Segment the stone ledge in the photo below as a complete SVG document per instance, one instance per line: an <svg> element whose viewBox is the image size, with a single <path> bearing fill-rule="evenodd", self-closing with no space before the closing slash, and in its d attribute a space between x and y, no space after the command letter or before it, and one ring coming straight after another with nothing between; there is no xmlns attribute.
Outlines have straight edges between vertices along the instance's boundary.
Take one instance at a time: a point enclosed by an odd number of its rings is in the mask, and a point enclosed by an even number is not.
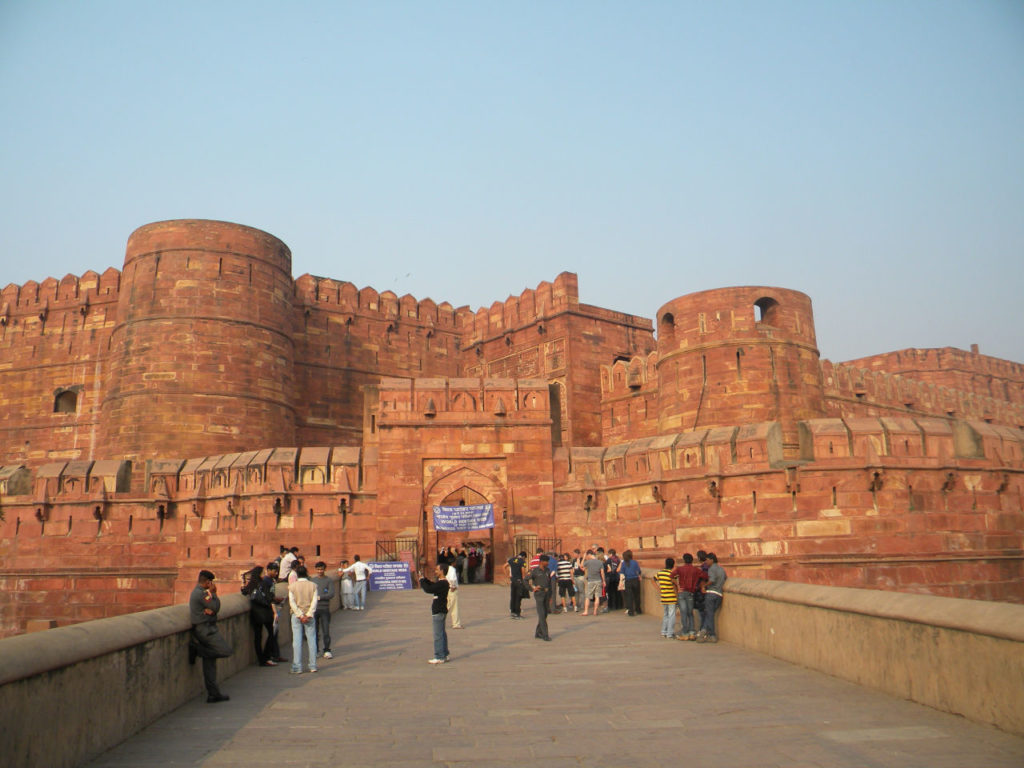
<svg viewBox="0 0 1024 768"><path fill-rule="evenodd" d="M777 601L956 630L1024 643L1024 605L981 601L888 591L802 584L798 583L740 578L730 578L726 583L726 592Z"/></svg>
<svg viewBox="0 0 1024 768"><path fill-rule="evenodd" d="M186 632L191 628L187 605L182 604L114 617L94 620L48 630L44 632L19 635L0 640L0 686L73 665L161 638ZM221 621L249 612L249 600L240 594L222 596L222 607L218 617Z"/></svg>

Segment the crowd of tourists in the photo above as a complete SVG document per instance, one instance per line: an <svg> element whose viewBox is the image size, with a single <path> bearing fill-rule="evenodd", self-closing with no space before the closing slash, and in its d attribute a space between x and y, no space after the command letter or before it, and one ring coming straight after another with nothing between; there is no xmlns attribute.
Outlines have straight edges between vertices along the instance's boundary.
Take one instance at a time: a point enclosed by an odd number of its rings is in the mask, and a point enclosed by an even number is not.
<svg viewBox="0 0 1024 768"><path fill-rule="evenodd" d="M642 570L629 548L621 553L595 545L583 551L557 553L538 548L531 558L524 550L506 560L505 567L510 586L510 619L521 620L523 599L534 598L537 617L535 638L550 642L548 615L571 613L589 617L620 611L631 617L641 614ZM291 674L317 673L319 658L331 659L330 604L336 593L335 580L327 576L327 563L317 560L311 576L299 547L281 547L281 556L263 566L256 566L242 574L242 593L249 598L254 647L259 666L270 667L289 660L282 656L277 634L282 621L290 621L292 643ZM661 635L665 638L717 643L716 616L721 606L726 575L715 554L698 551L695 557L685 552L680 565L670 556L652 577L662 609ZM458 585L493 579L490 548L482 542L465 542L459 547L440 548L430 579L422 570L417 573L419 588L432 596L431 609L434 651L430 664L443 664L451 660L446 628L462 629L458 603ZM189 648L190 664L201 656L209 703L229 700L216 685L215 660L232 652L216 629L216 616L220 606L213 574L203 569L189 602L192 629ZM355 555L352 563L343 559L337 571L341 610L365 610L367 590L372 569Z"/></svg>
<svg viewBox="0 0 1024 768"><path fill-rule="evenodd" d="M575 613L584 616L621 611L632 618L642 612L641 590L642 570L629 548L620 555L614 550L595 545L583 553L578 548L571 553L558 554L538 548L530 559L524 550L505 562L510 585L509 618L521 620L522 601L530 596L535 600L538 620L535 637L542 640L550 640L546 616L562 613ZM683 555L683 564L676 568L674 558L666 558L666 567L653 576L663 608L662 637L717 643L715 616L722 600L722 587L726 577L714 553L697 552L699 565L693 565L694 557L690 552ZM675 619L678 612L681 628L676 632ZM695 610L699 617L699 626L694 617Z"/></svg>
<svg viewBox="0 0 1024 768"><path fill-rule="evenodd" d="M458 547L447 546L440 548L437 553L437 562L456 567L460 583L465 584L489 582L493 580L493 559L490 544L481 541L462 542Z"/></svg>
<svg viewBox="0 0 1024 768"><path fill-rule="evenodd" d="M330 604L336 593L335 581L327 576L327 564L321 560L314 564L314 575L310 575L305 558L297 547L287 548L282 545L280 556L263 567L256 566L243 574L242 593L250 598L250 620L253 630L255 652L259 666L270 667L289 660L281 655L278 638L280 622L290 621L292 641L291 674L303 673L302 650L306 648L305 672L318 672L317 658L331 659ZM355 554L352 564L343 559L337 570L341 609L365 611L367 589L372 569Z"/></svg>
<svg viewBox="0 0 1024 768"><path fill-rule="evenodd" d="M664 567L652 577L657 588L663 614L661 632L663 638L691 641L717 643L715 619L722 603L724 583L727 577L715 554L699 550L697 554L698 565L694 565L694 556L688 552L683 555L682 564L678 565L673 557L666 558ZM693 616L696 610L701 621L698 627ZM675 629L677 612L680 620L679 633Z"/></svg>

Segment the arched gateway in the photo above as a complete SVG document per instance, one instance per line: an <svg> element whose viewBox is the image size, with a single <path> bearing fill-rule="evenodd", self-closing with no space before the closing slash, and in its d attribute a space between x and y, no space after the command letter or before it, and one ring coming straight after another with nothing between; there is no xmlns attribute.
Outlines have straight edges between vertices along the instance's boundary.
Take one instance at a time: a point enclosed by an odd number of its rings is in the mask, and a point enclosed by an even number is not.
<svg viewBox="0 0 1024 768"><path fill-rule="evenodd" d="M421 549L427 565L433 565L439 552L448 547L458 550L465 547L471 555L471 563L463 570L469 583L494 582L494 564L506 547L507 537L501 527L506 515L508 490L497 475L487 474L467 465L461 465L432 480L424 490ZM438 530L433 508L481 507L491 505L493 526L461 530Z"/></svg>

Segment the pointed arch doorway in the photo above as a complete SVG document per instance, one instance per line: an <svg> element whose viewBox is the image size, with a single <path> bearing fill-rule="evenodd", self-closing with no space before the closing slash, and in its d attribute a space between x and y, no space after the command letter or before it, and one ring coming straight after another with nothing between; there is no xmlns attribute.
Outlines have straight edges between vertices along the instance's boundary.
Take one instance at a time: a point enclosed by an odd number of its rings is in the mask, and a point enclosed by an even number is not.
<svg viewBox="0 0 1024 768"><path fill-rule="evenodd" d="M493 583L494 527L490 528L464 531L437 531L432 525L435 551L438 555L449 547L457 554L465 553L466 561L463 565L459 578L462 584L485 583ZM438 506L451 507L462 507L489 504L494 504L487 497L471 488L463 486L444 497Z"/></svg>
<svg viewBox="0 0 1024 768"><path fill-rule="evenodd" d="M433 561L442 549L450 546L457 552L465 546L468 561L473 549L481 560L474 569L468 565L459 576L463 583L494 582L496 553L507 545L500 526L506 518L508 492L505 483L504 462L491 459L485 463L478 461L464 461L454 466L450 465L441 471L425 472L423 531L424 554ZM494 527L473 530L453 531L435 530L433 506L454 507L480 505L489 504L493 509Z"/></svg>

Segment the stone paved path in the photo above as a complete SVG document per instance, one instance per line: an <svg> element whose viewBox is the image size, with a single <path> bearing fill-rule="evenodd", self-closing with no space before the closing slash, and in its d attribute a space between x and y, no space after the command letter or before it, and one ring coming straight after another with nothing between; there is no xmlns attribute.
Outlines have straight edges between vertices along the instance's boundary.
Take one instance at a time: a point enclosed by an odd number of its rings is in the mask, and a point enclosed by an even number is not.
<svg viewBox="0 0 1024 768"><path fill-rule="evenodd" d="M553 642L534 641L533 611L524 604L524 621L508 619L506 588L471 584L459 592L465 630L449 632L452 663L435 666L427 664L432 648L428 596L420 592L372 594L366 612L337 612L332 623L336 658L322 661L319 674L288 675L288 665L247 670L222 684L233 700L212 706L199 697L89 765L93 768L143 768L147 766L370 768L429 766L497 767L628 766L639 768L699 763L710 768L782 768L1024 767L1024 739L722 643L707 646L661 639L656 617L555 615L550 618Z"/></svg>

